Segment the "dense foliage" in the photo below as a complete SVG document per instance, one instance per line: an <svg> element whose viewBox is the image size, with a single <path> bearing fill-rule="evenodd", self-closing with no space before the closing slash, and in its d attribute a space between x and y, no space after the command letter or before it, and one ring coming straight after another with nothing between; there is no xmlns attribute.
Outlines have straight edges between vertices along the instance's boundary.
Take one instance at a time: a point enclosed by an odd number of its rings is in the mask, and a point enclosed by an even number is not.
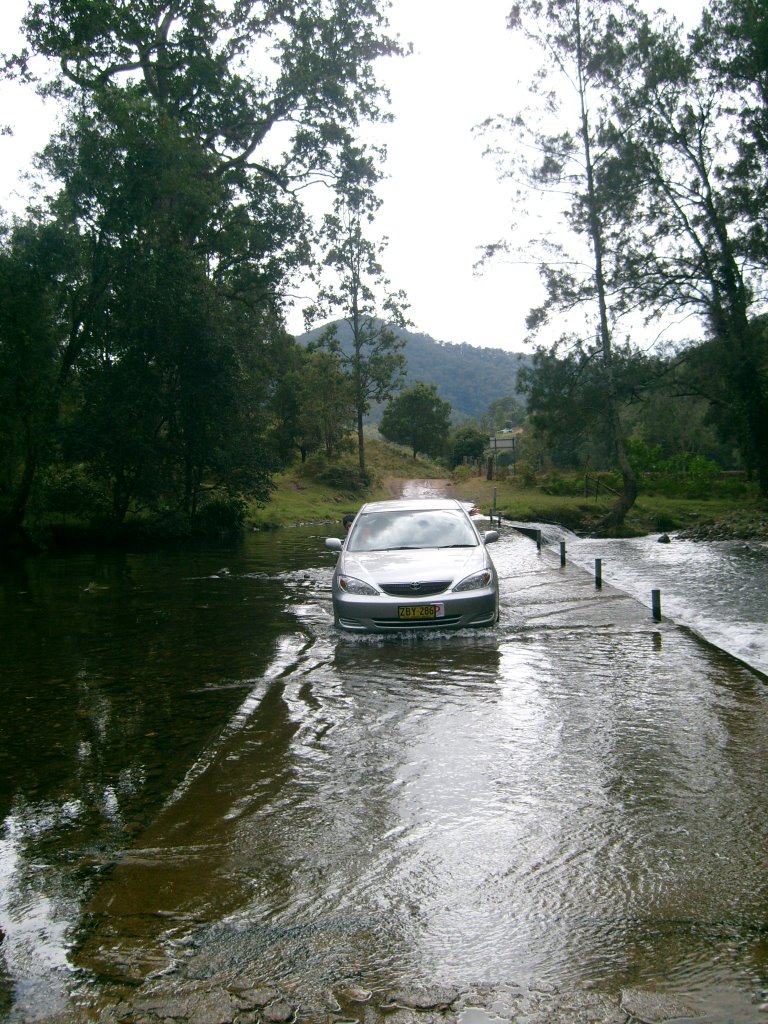
<svg viewBox="0 0 768 1024"><path fill-rule="evenodd" d="M471 424L467 423L457 428L450 437L448 457L451 469L461 465L466 461L475 462L482 459L489 446L489 435Z"/></svg>
<svg viewBox="0 0 768 1024"><path fill-rule="evenodd" d="M292 275L311 261L311 230L299 196L314 178L367 194L379 172L354 137L361 121L379 118L380 91L372 71L375 59L399 50L388 36L379 0L241 1L223 6L213 0L138 0L130 4L41 1L30 5L24 24L29 49L6 62L27 79L42 57L51 59L40 88L60 99L64 113L60 130L41 157L53 189L23 221L5 226L0 251L0 357L4 438L0 468L0 535L7 538L64 506L120 524L129 512L146 508L185 529L217 517L203 511L213 498L238 509L241 495L267 497L272 473L292 446L305 448L311 412L291 418L277 398L288 375L305 394L322 370L315 361L297 363L283 326L282 301ZM338 442L326 429L321 442L331 451ZM313 412L316 422L329 416L327 408Z"/></svg>
<svg viewBox="0 0 768 1024"><path fill-rule="evenodd" d="M527 259L536 251L547 299L528 316L533 333L553 328L560 335L550 347L541 347L524 383L535 424L562 459L594 457L621 467L623 493L613 513L617 526L635 498L637 482L626 442L653 428L653 417L637 413L638 404L665 400L704 408L722 446L735 446L743 466L758 477L762 494L768 494L768 341L761 314L766 302L766 179L768 168L765 43L768 11L758 0L710 0L700 28L686 36L678 22L657 12L651 19L631 0L525 0L513 6L508 25L548 55L530 90L535 107L486 124L502 175L523 184L520 207L542 193L550 211L560 209L562 231L522 243ZM698 317L707 338L692 337L663 359L645 360L632 343L633 326L669 315ZM489 247L488 256L515 248L504 240Z"/></svg>
<svg viewBox="0 0 768 1024"><path fill-rule="evenodd" d="M71 516L113 529L140 513L173 534L233 529L242 521L244 498L266 501L275 472L297 458L339 480L351 471L333 468L357 431L356 484L366 481L363 422L406 383L408 387L385 412L385 430L421 452L444 451L451 463L477 457L486 434L520 424L527 412L516 391L519 376L529 415L520 447L527 465L619 469L615 526L631 507L647 460L706 482L716 466L743 468L768 495L768 232L768 86L766 82L767 8L762 0L707 0L700 27L687 35L672 17L647 17L636 0L522 0L511 8L507 27L546 54L531 88L532 107L485 125L503 175L523 187L516 207L529 213L535 194L561 213L559 230L538 241L513 233L526 259L539 262L547 300L529 314L532 338L554 329L556 340L528 360L497 349L441 344L406 331L405 295L391 288L384 272L383 245L372 240L382 157L358 138L361 125L384 116L374 63L401 50L387 34L386 0L133 0L35 0L24 19L27 49L4 59L5 72L31 82L62 105L59 128L39 158L41 186L25 215L0 227L0 541L34 531L52 517ZM332 322L299 345L285 332L283 306L293 278L314 267L319 287L311 322ZM664 352L639 350L633 331L663 315L701 325ZM316 180L329 185L336 202L317 229L301 197ZM446 447L448 406L459 429ZM400 415L407 402L419 399L422 412ZM489 247L488 255L516 248L504 240Z"/></svg>
<svg viewBox="0 0 768 1024"><path fill-rule="evenodd" d="M402 391L388 403L382 416L379 428L383 438L410 447L415 460L419 454L435 457L443 455L450 427L451 405L439 397L434 385L419 382Z"/></svg>

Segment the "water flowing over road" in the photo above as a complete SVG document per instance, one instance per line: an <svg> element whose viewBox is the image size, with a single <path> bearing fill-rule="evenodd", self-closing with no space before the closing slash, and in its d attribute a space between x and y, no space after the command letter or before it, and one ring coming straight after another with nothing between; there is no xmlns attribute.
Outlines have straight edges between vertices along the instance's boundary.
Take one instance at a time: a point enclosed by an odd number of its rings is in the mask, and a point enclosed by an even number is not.
<svg viewBox="0 0 768 1024"><path fill-rule="evenodd" d="M571 1019L625 1021L698 1015L702 1021L765 1022L768 999L768 786L768 692L765 679L666 617L655 623L648 605L607 583L598 591L587 568L593 549L564 565L506 524L492 552L501 578L501 622L495 630L380 637L341 636L333 629L329 589L334 557L321 542L335 525L251 535L240 548L192 553L78 556L26 560L4 577L1 606L3 715L0 784L4 828L0 837L0 1015L10 1021L42 1020L77 1003L106 1006L156 985L278 986L302 1020L369 1020L387 992L419 992L426 986L453 993L441 1011L466 1023L546 1019L546 1000L574 999ZM364 1010L341 1002L341 990L372 994Z"/></svg>
<svg viewBox="0 0 768 1024"><path fill-rule="evenodd" d="M603 572L612 584L649 604L652 589L660 589L664 614L693 629L701 636L768 676L768 543L732 541L699 542L672 537L670 544L659 543L658 536L610 541L578 538L559 530L566 543L568 558L592 572L595 558L601 558Z"/></svg>

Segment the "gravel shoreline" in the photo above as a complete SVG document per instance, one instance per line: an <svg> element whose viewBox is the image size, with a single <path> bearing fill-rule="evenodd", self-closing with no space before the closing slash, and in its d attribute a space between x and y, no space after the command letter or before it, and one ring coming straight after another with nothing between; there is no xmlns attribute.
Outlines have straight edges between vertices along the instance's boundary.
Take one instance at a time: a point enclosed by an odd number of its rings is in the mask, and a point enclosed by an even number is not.
<svg viewBox="0 0 768 1024"><path fill-rule="evenodd" d="M129 999L97 1010L83 1007L80 1012L49 1018L44 1024L182 1024L372 1024L579 1024L656 1024L680 1018L692 1019L702 1016L701 1007L676 995L629 987L612 994L585 986L564 992L552 984L478 984L460 988L441 986L412 988L376 994L359 985L343 985L312 996L305 993L300 1001L287 986L261 986L215 978L204 980L167 979L144 986Z"/></svg>
<svg viewBox="0 0 768 1024"><path fill-rule="evenodd" d="M699 541L721 541L736 540L768 542L768 511L762 510L738 511L719 519L708 520L676 532L677 538Z"/></svg>

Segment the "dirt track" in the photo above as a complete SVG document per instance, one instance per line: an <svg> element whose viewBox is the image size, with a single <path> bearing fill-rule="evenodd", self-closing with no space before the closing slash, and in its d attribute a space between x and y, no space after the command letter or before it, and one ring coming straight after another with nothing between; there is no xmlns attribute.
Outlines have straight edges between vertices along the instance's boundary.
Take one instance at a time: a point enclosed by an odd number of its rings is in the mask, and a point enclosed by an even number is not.
<svg viewBox="0 0 768 1024"><path fill-rule="evenodd" d="M454 496L452 485L450 479L414 479L390 478L387 482L387 487L392 498L431 497L450 497Z"/></svg>

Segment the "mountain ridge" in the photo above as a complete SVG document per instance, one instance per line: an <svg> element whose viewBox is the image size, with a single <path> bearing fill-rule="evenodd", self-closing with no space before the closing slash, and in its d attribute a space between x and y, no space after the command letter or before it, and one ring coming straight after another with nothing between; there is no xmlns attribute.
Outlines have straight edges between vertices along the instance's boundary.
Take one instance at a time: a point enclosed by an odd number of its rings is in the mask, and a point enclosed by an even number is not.
<svg viewBox="0 0 768 1024"><path fill-rule="evenodd" d="M391 326L394 333L405 341L404 353L407 363L405 386L410 386L418 380L435 386L439 397L451 404L454 423L460 423L469 419L480 420L493 401L517 394L517 378L521 366L530 365L531 357L527 354L510 352L497 348L475 346L470 344L438 341L427 334ZM336 336L344 352L351 350L351 329L345 320L335 320L296 337L296 341L304 346L316 341L329 326L336 326ZM376 423L380 417L380 409L372 409L371 417Z"/></svg>

